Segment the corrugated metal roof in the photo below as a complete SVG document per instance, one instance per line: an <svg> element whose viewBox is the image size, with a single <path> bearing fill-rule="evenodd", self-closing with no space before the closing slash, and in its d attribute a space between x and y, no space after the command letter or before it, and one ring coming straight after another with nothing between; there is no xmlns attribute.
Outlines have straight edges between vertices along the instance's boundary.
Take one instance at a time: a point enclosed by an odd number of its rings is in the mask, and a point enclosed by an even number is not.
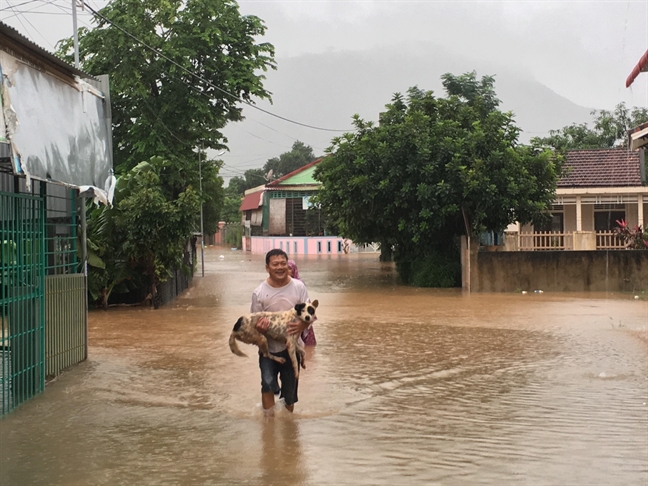
<svg viewBox="0 0 648 486"><path fill-rule="evenodd" d="M629 187L642 186L639 152L621 148L610 149L576 150L567 152L565 164L566 173L556 185L561 188L578 187Z"/></svg>
<svg viewBox="0 0 648 486"><path fill-rule="evenodd" d="M20 33L15 29L0 21L0 34L9 38L19 44L34 55L48 61L64 71L68 72L72 75L76 75L82 78L91 78L93 77L74 67L43 48L39 46Z"/></svg>
<svg viewBox="0 0 648 486"><path fill-rule="evenodd" d="M267 188L275 188L272 186L285 185L289 185L293 183L289 179L295 178L296 176L320 163L324 158L319 158L267 184ZM312 170L305 178L299 178L299 181L295 183L304 184L321 184L312 178Z"/></svg>
<svg viewBox="0 0 648 486"><path fill-rule="evenodd" d="M262 204L262 197L264 192L263 190L257 192L246 195L243 200L239 209L241 211L251 210L255 210L259 208Z"/></svg>

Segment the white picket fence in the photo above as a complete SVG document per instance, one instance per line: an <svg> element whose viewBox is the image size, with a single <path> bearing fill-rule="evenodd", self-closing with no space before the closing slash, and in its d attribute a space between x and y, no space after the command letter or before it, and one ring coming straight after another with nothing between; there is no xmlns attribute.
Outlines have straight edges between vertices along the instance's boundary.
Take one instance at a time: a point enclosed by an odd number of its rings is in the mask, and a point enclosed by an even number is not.
<svg viewBox="0 0 648 486"><path fill-rule="evenodd" d="M536 251L559 250L573 250L573 233L557 232L545 231L547 232L521 233L518 234L518 249L521 251ZM625 249L627 245L616 235L614 231L596 231L596 250L617 249Z"/></svg>

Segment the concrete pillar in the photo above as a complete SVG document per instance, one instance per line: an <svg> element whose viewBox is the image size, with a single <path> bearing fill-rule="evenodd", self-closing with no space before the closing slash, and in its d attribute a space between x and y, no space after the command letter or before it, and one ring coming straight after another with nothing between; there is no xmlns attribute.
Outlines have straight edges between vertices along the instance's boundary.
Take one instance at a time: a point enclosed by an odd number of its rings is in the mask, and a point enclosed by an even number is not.
<svg viewBox="0 0 648 486"><path fill-rule="evenodd" d="M461 253L462 275L462 289L468 292L479 291L477 287L478 279L478 268L477 263L479 244L479 239L474 237L467 237L465 236L461 238Z"/></svg>
<svg viewBox="0 0 648 486"><path fill-rule="evenodd" d="M577 196L576 199L576 231L578 232L582 231L582 213L581 196Z"/></svg>
<svg viewBox="0 0 648 486"><path fill-rule="evenodd" d="M644 228L644 214L643 207L644 201L643 194L639 194L638 197L638 222L637 224L643 228Z"/></svg>
<svg viewBox="0 0 648 486"><path fill-rule="evenodd" d="M519 232L511 232L507 231L505 234L505 251L519 251Z"/></svg>
<svg viewBox="0 0 648 486"><path fill-rule="evenodd" d="M596 250L596 232L592 231L576 231L573 236L573 250L581 250L592 251Z"/></svg>

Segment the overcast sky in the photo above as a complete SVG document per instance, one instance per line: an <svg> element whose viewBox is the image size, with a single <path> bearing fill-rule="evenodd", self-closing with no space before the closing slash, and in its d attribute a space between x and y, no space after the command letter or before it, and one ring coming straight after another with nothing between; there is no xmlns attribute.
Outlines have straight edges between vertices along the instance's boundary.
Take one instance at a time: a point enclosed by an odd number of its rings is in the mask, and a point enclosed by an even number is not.
<svg viewBox="0 0 648 486"><path fill-rule="evenodd" d="M279 71L268 73L267 86L276 95L273 106L263 102L259 105L275 113L306 124L335 129L347 129L352 115L357 112L366 118L375 118L381 107L389 101L389 94L415 84L423 88L438 89L438 80L418 79L401 63L398 69L389 69L393 59L447 63L449 71L455 67L449 59L474 60L475 69L485 65L492 71L477 74L497 74L498 81L510 73L538 81L557 94L584 108L610 109L623 100L630 106L648 106L648 73L641 74L630 89L625 88L625 79L648 47L648 1L307 1L244 0L240 2L241 13L259 16L269 28L264 40L275 45ZM248 168L261 167L266 160L288 150L296 138L315 147L315 153L322 153L334 133L297 127L246 107L247 121L227 128L225 132L230 140L230 152L222 157L226 164L225 175L236 175ZM31 40L52 51L57 40L72 33L71 0L0 0L0 19L14 27ZM345 59L375 58L387 52L381 71L372 75L383 90L374 94L366 79L347 79L334 89L298 96L299 91L307 92L312 82L299 83L305 73L296 71L308 64L315 71L319 61L328 68L319 76L333 80L344 78L345 72L336 72L326 61L333 58L342 67ZM79 25L91 25L89 12L79 12ZM90 0L90 4L98 8L106 5L106 1ZM334 104L344 97L344 107ZM335 105L335 114L325 109ZM291 93L283 93L289 84Z"/></svg>

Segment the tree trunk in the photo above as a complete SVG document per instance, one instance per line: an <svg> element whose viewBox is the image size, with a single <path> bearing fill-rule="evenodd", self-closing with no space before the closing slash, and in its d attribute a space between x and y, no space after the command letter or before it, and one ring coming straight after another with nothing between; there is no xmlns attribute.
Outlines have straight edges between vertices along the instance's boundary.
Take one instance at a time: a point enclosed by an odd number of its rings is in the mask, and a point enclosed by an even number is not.
<svg viewBox="0 0 648 486"><path fill-rule="evenodd" d="M391 245L384 241L380 243L380 254L379 261L384 262L389 262L393 261L393 250Z"/></svg>

